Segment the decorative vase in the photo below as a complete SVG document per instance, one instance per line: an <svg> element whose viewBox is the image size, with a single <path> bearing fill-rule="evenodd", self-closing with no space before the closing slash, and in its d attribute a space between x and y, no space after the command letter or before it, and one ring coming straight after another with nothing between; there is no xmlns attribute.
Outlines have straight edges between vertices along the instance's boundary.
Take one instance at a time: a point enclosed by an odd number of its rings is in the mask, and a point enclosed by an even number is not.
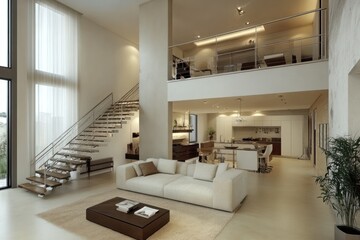
<svg viewBox="0 0 360 240"><path fill-rule="evenodd" d="M360 240L360 230L346 226L340 225L335 225L335 240Z"/></svg>

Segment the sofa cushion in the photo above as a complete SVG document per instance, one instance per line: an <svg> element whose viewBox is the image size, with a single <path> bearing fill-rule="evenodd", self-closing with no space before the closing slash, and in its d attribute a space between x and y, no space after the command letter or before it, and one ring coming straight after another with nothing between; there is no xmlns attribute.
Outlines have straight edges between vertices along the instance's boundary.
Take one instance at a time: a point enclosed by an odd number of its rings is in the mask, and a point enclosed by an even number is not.
<svg viewBox="0 0 360 240"><path fill-rule="evenodd" d="M187 175L187 173L188 163L183 162L179 162L178 160L176 168L176 174Z"/></svg>
<svg viewBox="0 0 360 240"><path fill-rule="evenodd" d="M219 163L217 169L215 176L216 177L223 173L224 172L228 169L228 163Z"/></svg>
<svg viewBox="0 0 360 240"><path fill-rule="evenodd" d="M164 197L176 200L190 203L210 207L212 207L213 203L213 186L212 188L213 183L208 181L197 180L192 177L188 176L183 176L171 182L164 187Z"/></svg>
<svg viewBox="0 0 360 240"><path fill-rule="evenodd" d="M152 161L148 162L142 163L138 165L141 170L141 171L144 177L145 176L151 175L153 174L158 173L158 171L156 167Z"/></svg>
<svg viewBox="0 0 360 240"><path fill-rule="evenodd" d="M159 196L163 197L163 190L165 185L181 177L181 175L177 174L172 175L170 174L157 173L152 175L147 176L135 177L130 179L126 181L125 185L127 190L152 195Z"/></svg>
<svg viewBox="0 0 360 240"><path fill-rule="evenodd" d="M194 172L195 170L196 164L189 164L187 168L187 174L185 175L192 177L194 176Z"/></svg>
<svg viewBox="0 0 360 240"><path fill-rule="evenodd" d="M194 177L196 179L208 181L213 181L213 179L215 176L217 168L217 165L202 163L198 162L200 163L196 163L196 165L193 178Z"/></svg>
<svg viewBox="0 0 360 240"><path fill-rule="evenodd" d="M176 171L177 161L175 160L164 159L160 158L158 162L157 168L159 172L163 173L174 174L175 174Z"/></svg>
<svg viewBox="0 0 360 240"><path fill-rule="evenodd" d="M156 167L157 167L159 159L157 158L149 158L145 161L147 162L152 161Z"/></svg>
<svg viewBox="0 0 360 240"><path fill-rule="evenodd" d="M141 176L143 175L141 169L139 168L139 164L144 163L144 161L142 160L141 160L137 161L137 162L133 164L133 167L137 175L137 176Z"/></svg>

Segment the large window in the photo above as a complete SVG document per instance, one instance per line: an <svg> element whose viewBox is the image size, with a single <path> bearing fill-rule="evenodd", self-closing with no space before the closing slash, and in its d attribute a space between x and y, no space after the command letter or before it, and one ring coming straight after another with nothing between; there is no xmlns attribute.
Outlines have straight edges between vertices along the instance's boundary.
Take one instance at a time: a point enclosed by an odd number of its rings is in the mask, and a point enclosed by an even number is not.
<svg viewBox="0 0 360 240"><path fill-rule="evenodd" d="M6 80L0 79L0 188L8 187L9 161L9 153L8 149L9 141L9 113L8 109L9 103L8 105L9 95L9 82Z"/></svg>
<svg viewBox="0 0 360 240"><path fill-rule="evenodd" d="M77 17L77 13L54 1L41 0L37 0L35 6L35 47L34 67L35 99L35 152L39 153L72 125L77 119Z"/></svg>
<svg viewBox="0 0 360 240"><path fill-rule="evenodd" d="M16 40L16 25L15 21L16 17L16 1L6 0L0 0L0 189L8 188L16 184L16 176L13 171L16 166L16 156L15 154L16 150L14 145L15 141L15 133L16 117L15 104L11 104L15 101L16 95L15 83L16 79L16 54L15 50Z"/></svg>
<svg viewBox="0 0 360 240"><path fill-rule="evenodd" d="M9 65L9 60L8 62L9 56L9 27L8 29L9 23L9 5L8 0L0 0L0 51L0 66L4 67L8 67Z"/></svg>

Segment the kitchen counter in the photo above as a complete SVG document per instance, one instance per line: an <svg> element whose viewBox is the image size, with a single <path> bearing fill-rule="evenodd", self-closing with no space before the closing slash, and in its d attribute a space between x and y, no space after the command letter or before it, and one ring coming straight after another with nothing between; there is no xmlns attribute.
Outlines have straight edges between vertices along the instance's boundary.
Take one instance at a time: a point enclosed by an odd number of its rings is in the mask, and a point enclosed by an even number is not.
<svg viewBox="0 0 360 240"><path fill-rule="evenodd" d="M173 155L172 159L178 160L180 161L184 161L191 158L198 157L198 152L199 144L197 143L193 143L189 144L173 144Z"/></svg>

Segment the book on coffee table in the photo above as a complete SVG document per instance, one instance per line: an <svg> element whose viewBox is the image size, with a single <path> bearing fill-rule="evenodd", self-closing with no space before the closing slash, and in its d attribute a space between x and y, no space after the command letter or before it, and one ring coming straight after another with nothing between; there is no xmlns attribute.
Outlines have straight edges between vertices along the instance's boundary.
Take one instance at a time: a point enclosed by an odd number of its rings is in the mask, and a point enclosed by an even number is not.
<svg viewBox="0 0 360 240"><path fill-rule="evenodd" d="M145 206L144 207L134 212L135 215L140 216L145 218L149 218L155 214L155 213L159 211L160 210L152 208Z"/></svg>
<svg viewBox="0 0 360 240"><path fill-rule="evenodd" d="M133 209L134 209L135 206L139 204L140 203L132 200L125 200L120 202L116 204L115 204L117 208L117 210L122 212L127 213Z"/></svg>

